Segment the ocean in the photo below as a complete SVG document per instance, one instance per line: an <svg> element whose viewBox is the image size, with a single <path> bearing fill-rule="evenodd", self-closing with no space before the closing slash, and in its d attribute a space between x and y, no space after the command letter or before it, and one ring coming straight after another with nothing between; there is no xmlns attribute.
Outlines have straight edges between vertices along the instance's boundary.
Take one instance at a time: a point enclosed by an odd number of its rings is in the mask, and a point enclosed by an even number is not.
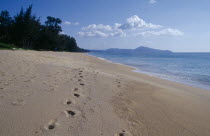
<svg viewBox="0 0 210 136"><path fill-rule="evenodd" d="M93 51L88 54L111 61L115 63L119 63L131 66L136 68L136 72L144 73L147 74L161 78L173 81L182 83L196 87L208 90L210 90L210 53L180 53L158 54L149 54L133 53L101 52Z"/></svg>

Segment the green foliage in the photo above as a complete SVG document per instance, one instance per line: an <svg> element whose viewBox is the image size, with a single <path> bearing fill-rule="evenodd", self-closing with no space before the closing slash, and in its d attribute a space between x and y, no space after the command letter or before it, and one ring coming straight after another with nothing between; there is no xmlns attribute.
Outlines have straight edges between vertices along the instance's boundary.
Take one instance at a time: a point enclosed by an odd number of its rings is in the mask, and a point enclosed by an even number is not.
<svg viewBox="0 0 210 136"><path fill-rule="evenodd" d="M49 16L47 17L47 21L45 21L46 30L52 33L59 34L59 32L63 31L62 30L60 26L59 25L63 22L58 18L56 18Z"/></svg>
<svg viewBox="0 0 210 136"><path fill-rule="evenodd" d="M39 19L37 19L35 15L34 17L32 14L32 6L30 5L25 12L22 8L21 10L14 18L14 22L12 26L13 33L12 31L11 36L11 40L18 46L22 48L31 49L33 49L35 46L38 39L37 35L38 36L40 32L40 30L41 24Z"/></svg>
<svg viewBox="0 0 210 136"><path fill-rule="evenodd" d="M1 26L3 27L7 27L7 26L11 25L12 21L12 18L10 16L8 11L6 10L5 10L1 12L0 17Z"/></svg>
<svg viewBox="0 0 210 136"><path fill-rule="evenodd" d="M12 44L8 44L0 43L0 49L7 49L11 50L15 48L16 50L16 46Z"/></svg>
<svg viewBox="0 0 210 136"><path fill-rule="evenodd" d="M45 50L67 51L79 51L77 52L85 51L87 50L81 49L77 46L76 40L74 38L67 35L60 34L62 31L60 24L63 22L58 18L48 16L46 22L45 20L45 24L41 24L40 19L41 18L38 18L34 15L32 15L32 5L30 5L25 11L22 7L19 13L12 18L10 16L8 11L2 11L0 15L0 42L9 43L15 44L17 47L26 49Z"/></svg>
<svg viewBox="0 0 210 136"><path fill-rule="evenodd" d="M9 35L10 37L9 33L11 32L9 32L11 28L12 23L12 19L9 14L9 12L5 10L6 11L2 11L0 15L0 39L2 42L6 42L9 41Z"/></svg>

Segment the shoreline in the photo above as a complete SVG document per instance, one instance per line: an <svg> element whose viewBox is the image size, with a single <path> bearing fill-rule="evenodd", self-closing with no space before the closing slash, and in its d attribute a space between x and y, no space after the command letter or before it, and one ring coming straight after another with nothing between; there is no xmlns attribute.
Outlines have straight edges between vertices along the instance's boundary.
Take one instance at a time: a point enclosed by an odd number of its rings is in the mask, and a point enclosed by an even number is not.
<svg viewBox="0 0 210 136"><path fill-rule="evenodd" d="M145 92L143 94L143 98L145 93L147 93L148 89L147 86L152 87L151 89L152 92L159 96L163 95L164 97L162 98L166 97L167 102L163 102L166 107L158 105L155 106L157 106L154 112L154 113L158 113L155 111L161 112L161 111L169 117L171 118L170 115L174 114L174 116L172 120L175 122L179 122L177 117L181 117L176 115L178 113L174 113L174 112L177 107L177 106L183 110L189 109L192 112L200 106L198 105L194 107L193 103L194 100L190 101L193 102L186 104L186 101L178 98L179 97L183 99L189 99L184 97L184 96L189 97L196 96L202 96L207 98L206 104L209 105L210 95L209 91L205 89L196 87L181 83L161 78L143 73L137 72L134 71L135 69L136 68L128 65L116 63L108 60L108 63L105 58L105 60L100 59L100 61L103 61L112 65L118 65L124 67L130 72L127 73L132 73L132 76L134 76L138 78L134 81L138 80L143 83L143 87L140 87L141 84L137 83L138 84L133 84L133 86L128 87L127 90L128 90L134 86L137 89L133 89L131 90L135 90L135 94L130 94L132 92L128 91L127 91L124 97L124 98L115 97L113 101L114 101L114 106L116 106L116 111L121 118L125 118L127 120L127 124L129 124L136 127L132 130L134 135L139 135L139 130L140 132L142 128L142 124L137 121L133 120L133 118L138 118L143 119L141 115L140 116L137 114L149 108L151 111L154 111L148 107L150 107L151 106L147 106L142 109L141 110L142 107L137 106L137 102L138 104L142 102L142 100L139 100L139 97L134 95L139 95L139 93L138 89L145 89ZM182 132L178 134L175 130L179 128L174 128L175 133L168 132L159 134L162 136L163 135L169 136L168 135L172 136L183 135L183 134L191 136L194 135L198 135L192 131L194 130L192 130L185 128L188 132ZM167 114L164 109L164 108L171 109L171 112L168 116ZM154 129L154 133L147 132L150 134L156 136L159 130L155 130ZM210 109L207 109L208 113L206 113L208 117L207 121L208 119L210 122ZM152 118L154 116L153 112L149 113L147 111L146 114L150 114L148 118ZM185 106L179 105L179 100L183 101L182 105L187 105ZM159 129L160 125L161 127L163 122L161 121L158 125L158 129ZM160 94L156 93L157 87L159 91L160 89ZM167 95L165 96L162 93L163 89ZM172 107L169 106L171 101L173 101L173 106L171 105ZM167 98L169 94L173 96L169 98ZM187 116L185 116L182 120L186 120ZM97 59L99 58L95 56L94 56L90 56ZM156 115L159 116L155 119L158 119L162 115ZM172 129L166 125L165 127L169 129ZM145 102L144 104L140 106L144 106L147 105ZM123 110L127 110L128 113L124 113L125 111ZM191 115L187 115L191 118L192 120ZM127 74L125 78L128 78ZM132 97L128 98L129 94L130 96ZM160 101L159 97L157 101ZM203 109L201 110L200 108L200 111L204 111ZM210 131L206 133L210 134ZM155 88L154 88L151 86L155 86ZM197 100L201 98L201 97L197 99ZM192 128L196 129L195 127ZM123 94L118 94L121 95ZM188 98L191 99L193 98ZM118 101L123 101L121 102ZM145 123L147 122L146 120Z"/></svg>
<svg viewBox="0 0 210 136"><path fill-rule="evenodd" d="M151 136L175 136L179 135L190 136L202 135L203 136L209 136L210 132L209 128L210 116L210 93L209 91L166 80L140 73L133 72L133 68L124 65L108 62L83 53L56 52L20 51L0 51L0 113L0 135L15 135L19 136L26 135L46 136L55 135L70 136L68 135L93 136L103 135L106 136L117 136L121 135L130 136L148 135Z"/></svg>
<svg viewBox="0 0 210 136"><path fill-rule="evenodd" d="M185 83L177 81L175 81L168 79L163 78L153 75L148 74L143 72L143 71L141 72L137 70L139 69L133 66L127 65L122 63L114 62L110 60L108 60L104 58L98 57L93 55L89 55L90 54L84 53L87 54L87 56L93 57L100 60L105 62L108 63L115 65L118 65L126 67L132 70L129 72L138 73L140 75L142 75L148 77L154 78L158 80L166 81L167 82L171 82L173 84L177 84L179 85L188 87L196 89L205 91L209 92L210 90L207 90L207 89L195 86Z"/></svg>
<svg viewBox="0 0 210 136"><path fill-rule="evenodd" d="M206 86L199 84L195 82L193 84L193 80L192 82L188 82L183 80L178 80L177 78L177 80L172 78L162 77L166 75L162 75L160 73L158 77L158 73L154 73L143 71L138 68L134 66L129 65L117 62L112 61L105 58L100 57L92 55L88 53L85 53L89 56L95 57L102 60L115 64L123 65L126 66L130 67L134 69L133 72L136 72L142 74L146 74L146 75L158 78L169 81L178 83L190 86L195 88L202 89L207 90L205 91L210 91L210 88Z"/></svg>

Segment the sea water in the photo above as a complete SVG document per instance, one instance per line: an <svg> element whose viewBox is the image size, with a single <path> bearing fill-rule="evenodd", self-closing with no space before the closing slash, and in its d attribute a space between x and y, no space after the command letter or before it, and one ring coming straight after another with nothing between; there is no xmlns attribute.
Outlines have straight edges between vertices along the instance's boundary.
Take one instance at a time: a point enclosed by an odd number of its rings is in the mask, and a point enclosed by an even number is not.
<svg viewBox="0 0 210 136"><path fill-rule="evenodd" d="M119 63L131 66L136 68L136 72L146 73L147 74L165 79L183 83L186 84L196 87L205 89L210 90L210 53L180 53L158 54L152 54L146 53L148 54L136 53L128 53L106 52L101 52L93 51L88 54L98 57L117 63Z"/></svg>

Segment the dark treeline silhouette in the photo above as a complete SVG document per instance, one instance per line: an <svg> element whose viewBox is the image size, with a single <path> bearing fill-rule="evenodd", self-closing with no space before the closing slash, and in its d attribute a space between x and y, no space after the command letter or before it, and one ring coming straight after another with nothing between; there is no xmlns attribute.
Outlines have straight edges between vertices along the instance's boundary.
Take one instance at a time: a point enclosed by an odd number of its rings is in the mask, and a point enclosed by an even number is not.
<svg viewBox="0 0 210 136"><path fill-rule="evenodd" d="M25 11L22 7L19 13L12 18L11 16L10 18L9 12L5 10L0 12L0 42L4 43L13 44L18 47L26 49L45 50L67 51L80 52L85 52L86 50L79 48L77 45L75 38L69 36L64 34L61 34L62 30L60 24L63 22L58 18L48 16L47 19L44 24L41 24L40 19L41 18L38 18L34 15L32 15L32 5L30 5Z"/></svg>

